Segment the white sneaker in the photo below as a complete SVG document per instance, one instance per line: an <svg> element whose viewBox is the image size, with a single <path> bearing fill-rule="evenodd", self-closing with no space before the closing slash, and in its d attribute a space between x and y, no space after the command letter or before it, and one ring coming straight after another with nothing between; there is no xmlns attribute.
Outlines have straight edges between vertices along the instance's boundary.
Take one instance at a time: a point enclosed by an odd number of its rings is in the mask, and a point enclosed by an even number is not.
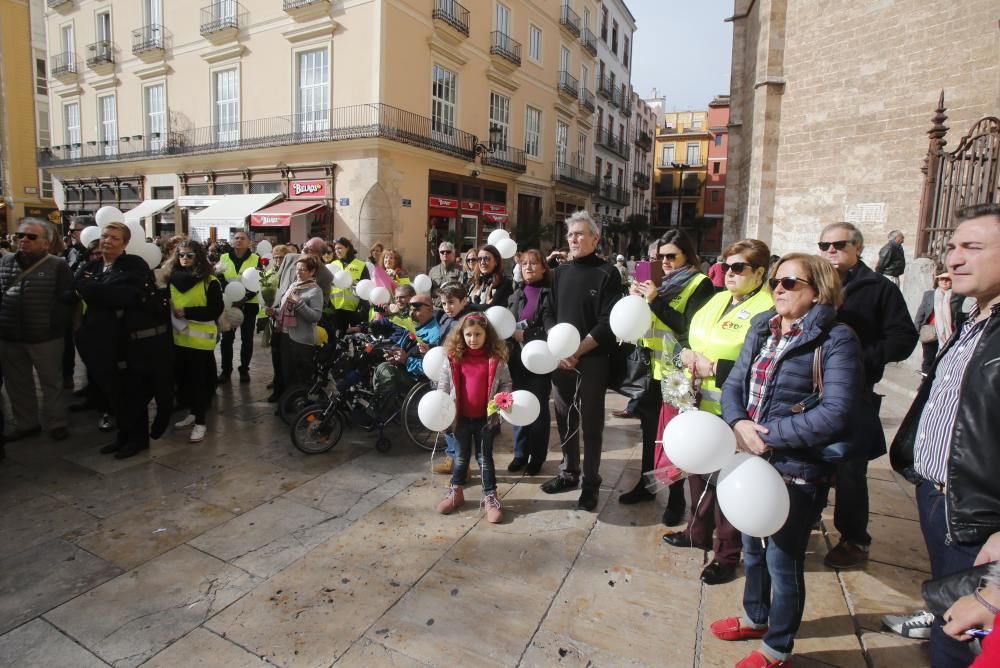
<svg viewBox="0 0 1000 668"><path fill-rule="evenodd" d="M174 423L174 429L182 429L187 427L191 425L195 422L195 416L192 414L188 414L186 417L179 421Z"/></svg>
<svg viewBox="0 0 1000 668"><path fill-rule="evenodd" d="M193 443L202 441L206 434L207 430L206 425L198 425L196 424L192 430L188 441Z"/></svg>
<svg viewBox="0 0 1000 668"><path fill-rule="evenodd" d="M931 629L935 616L931 612L920 610L909 615L885 615L881 618L884 625L896 633L907 638L926 639L930 637Z"/></svg>

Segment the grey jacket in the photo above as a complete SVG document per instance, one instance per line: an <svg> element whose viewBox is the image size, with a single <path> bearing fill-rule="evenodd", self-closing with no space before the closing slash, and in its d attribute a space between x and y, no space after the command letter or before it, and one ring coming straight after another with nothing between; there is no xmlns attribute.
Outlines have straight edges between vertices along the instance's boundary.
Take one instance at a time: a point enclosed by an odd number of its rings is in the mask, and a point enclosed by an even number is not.
<svg viewBox="0 0 1000 668"><path fill-rule="evenodd" d="M300 294L301 300L294 308L296 319L296 326L284 332L295 342L307 345L316 345L316 326L322 315L324 300L320 287L314 285Z"/></svg>
<svg viewBox="0 0 1000 668"><path fill-rule="evenodd" d="M39 343L63 338L70 315L70 298L73 288L73 277L68 265L62 258L49 255L29 274L21 276L22 272L33 264L22 267L18 260L19 253L12 253L0 258L0 340L22 343Z"/></svg>

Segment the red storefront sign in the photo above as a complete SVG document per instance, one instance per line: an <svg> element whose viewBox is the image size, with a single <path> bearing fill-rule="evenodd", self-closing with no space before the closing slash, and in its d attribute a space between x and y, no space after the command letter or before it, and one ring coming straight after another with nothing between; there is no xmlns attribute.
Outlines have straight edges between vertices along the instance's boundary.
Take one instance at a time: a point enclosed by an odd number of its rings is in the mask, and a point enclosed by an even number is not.
<svg viewBox="0 0 1000 668"><path fill-rule="evenodd" d="M475 212L479 212L481 207L480 202L467 200L462 200L462 207L463 211Z"/></svg>
<svg viewBox="0 0 1000 668"><path fill-rule="evenodd" d="M428 212L429 216L447 218L456 218L459 207L459 200L457 199L430 196L428 200Z"/></svg>
<svg viewBox="0 0 1000 668"><path fill-rule="evenodd" d="M483 213L483 219L487 221L495 223L504 224L508 221L508 217L506 214L488 213Z"/></svg>
<svg viewBox="0 0 1000 668"><path fill-rule="evenodd" d="M329 194L326 180L300 180L289 182L288 198L328 198Z"/></svg>
<svg viewBox="0 0 1000 668"><path fill-rule="evenodd" d="M506 205L497 204L483 203L483 213L505 214L507 213L507 209Z"/></svg>

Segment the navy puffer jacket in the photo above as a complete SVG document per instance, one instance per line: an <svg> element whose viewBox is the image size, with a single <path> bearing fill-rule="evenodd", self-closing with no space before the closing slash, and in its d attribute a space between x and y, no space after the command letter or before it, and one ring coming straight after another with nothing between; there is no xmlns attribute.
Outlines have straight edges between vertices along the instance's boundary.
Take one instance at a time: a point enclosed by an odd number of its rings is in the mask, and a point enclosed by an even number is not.
<svg viewBox="0 0 1000 668"><path fill-rule="evenodd" d="M779 471L802 474L801 464L819 475L828 472L833 468L818 457L815 448L857 438L870 439L873 426L881 434L881 425L867 424L876 420L861 420L858 416L872 414L871 408L862 413L859 402L863 401L864 375L861 347L851 327L836 322L837 314L832 305L814 305L801 324L803 332L794 339L779 361L756 422L770 431L760 437L773 450L770 459ZM769 322L777 313L773 310L754 317L739 357L723 388L722 401L723 418L731 425L748 418L747 407L751 366L770 336ZM811 409L795 414L791 408L814 392L812 368L815 348L821 344L824 390L822 400Z"/></svg>

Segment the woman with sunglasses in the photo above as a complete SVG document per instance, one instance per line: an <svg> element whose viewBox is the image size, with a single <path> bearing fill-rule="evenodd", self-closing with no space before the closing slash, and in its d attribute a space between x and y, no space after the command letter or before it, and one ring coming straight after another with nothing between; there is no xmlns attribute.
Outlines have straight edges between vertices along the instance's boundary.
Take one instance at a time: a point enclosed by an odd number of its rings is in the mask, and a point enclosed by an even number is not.
<svg viewBox="0 0 1000 668"><path fill-rule="evenodd" d="M471 248L466 253L464 258L460 280L465 285L467 292L474 286L478 276L478 248Z"/></svg>
<svg viewBox="0 0 1000 668"><path fill-rule="evenodd" d="M174 425L177 430L193 425L189 442L201 442L207 431L206 414L214 392L216 377L216 366L214 352L218 331L216 320L223 312L224 306L221 284L215 276L204 247L195 240L184 239L176 244L172 255L164 267L166 280L170 288L176 375L179 395L188 400L190 413Z"/></svg>
<svg viewBox="0 0 1000 668"><path fill-rule="evenodd" d="M822 458L820 449L833 443L850 442L853 434L881 427L859 418L864 378L861 346L851 328L837 321L837 311L843 300L841 281L833 265L821 257L796 252L780 258L769 281L776 308L754 317L740 354L722 389L722 416L734 429L739 450L767 459L784 479L790 500L790 509L784 526L766 540L743 535L745 581L742 614L712 623L711 632L722 640L764 639L761 647L736 665L746 668L786 667L802 617L805 600L804 562L811 531L825 506L836 467ZM817 380L822 378L822 391L817 393Z"/></svg>
<svg viewBox="0 0 1000 668"><path fill-rule="evenodd" d="M494 246L486 244L480 248L477 254L478 277L470 290L470 302L483 308L497 305L506 307L513 292L513 283L511 279L504 275L502 258L498 250Z"/></svg>
<svg viewBox="0 0 1000 668"><path fill-rule="evenodd" d="M774 300L764 281L770 253L767 245L756 239L746 239L732 244L723 251L720 267L723 271L725 290L717 294L693 316L688 333L689 348L683 349L679 358L700 382L700 409L721 416L721 389L742 349L752 318L773 308ZM677 547L694 547L713 551L713 559L702 571L700 579L708 585L722 584L734 579L742 548L742 534L729 523L715 501L715 474L707 476L692 475L687 479L693 506L686 531L665 534L662 539L669 545Z"/></svg>
<svg viewBox="0 0 1000 668"><path fill-rule="evenodd" d="M657 253L663 272L663 279L658 287L651 280L634 284L629 293L645 298L654 316L650 335L640 340L638 344L650 350L650 363L655 383L635 401L643 436L641 476L633 489L619 497L619 503L630 504L654 500L656 496L644 487L642 473L653 470L656 444L666 424L675 413L671 406L662 401L659 381L663 378L664 352L663 336L668 333L685 346L690 323L696 313L714 294L714 286L700 270L700 261L690 237L678 228L666 232L657 242ZM667 527L679 524L684 517L685 503L683 484L676 483L671 486L667 505L662 520ZM632 417L630 413L614 412L616 417Z"/></svg>

